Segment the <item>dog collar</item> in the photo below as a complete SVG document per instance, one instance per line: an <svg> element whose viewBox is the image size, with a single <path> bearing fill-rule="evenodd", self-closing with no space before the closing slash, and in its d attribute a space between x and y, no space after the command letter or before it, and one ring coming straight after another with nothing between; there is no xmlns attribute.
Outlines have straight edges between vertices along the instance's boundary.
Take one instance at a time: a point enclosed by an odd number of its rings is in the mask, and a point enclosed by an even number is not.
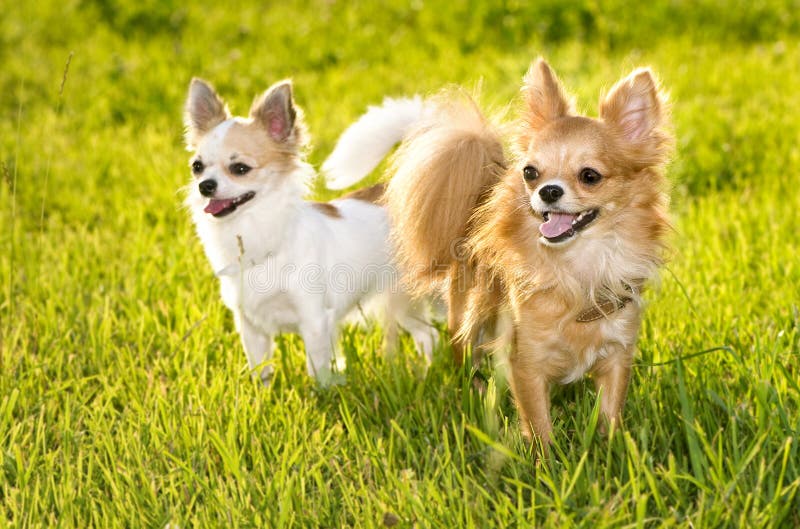
<svg viewBox="0 0 800 529"><path fill-rule="evenodd" d="M595 321L608 316L613 313L625 307L633 299L629 297L622 298L606 299L595 304L579 313L575 321L581 323L586 323Z"/></svg>
<svg viewBox="0 0 800 529"><path fill-rule="evenodd" d="M601 299L589 307L580 312L576 318L576 322L583 323L592 322L608 316L624 308L630 302L634 299L628 296L620 298L615 296ZM631 285L624 283L623 288L632 294L636 293ZM636 282L637 285L644 283L644 279Z"/></svg>
<svg viewBox="0 0 800 529"><path fill-rule="evenodd" d="M577 316L575 321L579 323L589 323L607 317L623 308L635 298L627 296L620 298L615 296L600 299L583 310ZM556 288L554 284L536 291L538 294L550 292ZM628 283L623 284L624 289L632 294L637 292ZM645 280L641 280L636 284L641 285Z"/></svg>

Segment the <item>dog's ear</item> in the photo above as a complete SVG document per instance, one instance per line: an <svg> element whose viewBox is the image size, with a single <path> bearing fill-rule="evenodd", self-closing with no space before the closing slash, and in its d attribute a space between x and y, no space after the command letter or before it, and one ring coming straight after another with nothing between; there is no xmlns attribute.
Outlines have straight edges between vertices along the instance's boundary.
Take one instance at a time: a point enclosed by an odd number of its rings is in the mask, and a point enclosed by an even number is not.
<svg viewBox="0 0 800 529"><path fill-rule="evenodd" d="M556 119L572 114L572 104L554 72L543 58L538 58L530 67L524 78L522 91L524 95L526 107L524 112L527 125L533 130L538 130Z"/></svg>
<svg viewBox="0 0 800 529"><path fill-rule="evenodd" d="M626 151L629 163L633 163L635 167L644 167L662 164L666 162L672 150L674 141L669 126L669 110L666 94L660 90L657 80L649 69L639 68L615 84L600 103L600 117L610 127L612 132L623 143L619 146Z"/></svg>
<svg viewBox="0 0 800 529"><path fill-rule="evenodd" d="M195 146L201 137L209 132L216 126L230 117L227 107L212 87L206 82L198 78L193 78L190 85L184 112L184 121L186 128L186 144L191 147Z"/></svg>
<svg viewBox="0 0 800 529"><path fill-rule="evenodd" d="M273 85L263 94L254 101L250 111L250 116L255 120L260 122L271 138L278 142L285 142L292 137L296 127L297 113L292 97L292 85L290 80L284 80Z"/></svg>
<svg viewBox="0 0 800 529"><path fill-rule="evenodd" d="M608 124L625 140L632 143L638 143L646 140L656 130L660 127L664 118L664 97L659 91L658 85L651 71L645 68L639 68L615 84L600 104L600 117Z"/></svg>

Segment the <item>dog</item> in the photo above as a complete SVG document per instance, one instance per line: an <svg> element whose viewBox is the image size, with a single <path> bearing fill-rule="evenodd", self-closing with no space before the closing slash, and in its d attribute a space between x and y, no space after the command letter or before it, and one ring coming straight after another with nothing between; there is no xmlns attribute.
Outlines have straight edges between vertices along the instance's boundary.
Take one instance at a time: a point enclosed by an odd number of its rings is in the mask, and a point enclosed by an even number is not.
<svg viewBox="0 0 800 529"><path fill-rule="evenodd" d="M571 100L547 62L541 58L531 65L522 85L522 109L518 121L505 127L491 123L469 96L451 94L432 99L393 159L385 202L391 216L400 263L418 292L444 290L449 309L448 324L455 336L453 352L456 363L461 363L466 349L476 349L478 333L489 329L502 338L501 321L510 319L510 380L525 438L541 440L546 448L552 437L549 394L552 384L573 382L590 372L600 393L601 410L609 426L620 421L643 311L642 293L650 279L655 277L666 255L665 239L670 229L665 171L672 147L666 96L650 69L638 69L616 83L600 102L599 119L578 115ZM510 136L508 152L503 147L504 136ZM487 345L500 347L497 339Z"/></svg>
<svg viewBox="0 0 800 529"><path fill-rule="evenodd" d="M231 311L252 372L267 384L274 370L270 362L276 332L299 332L305 344L308 374L323 380L330 374L338 325L347 315L373 299L387 320L387 342L397 335L398 326L410 332L421 351L430 357L438 335L424 304L413 302L406 291L398 289L387 211L376 202L383 192L383 185L362 189L330 202L305 201L306 186L317 174L303 158L307 137L301 109L294 104L291 81L277 82L253 102L248 118L234 117L209 83L196 78L191 81L185 106L186 146L192 153L189 165L193 176L185 202L211 265L220 283L222 300ZM407 123L417 117L420 101L405 100L393 106L387 104L395 117L400 106L408 117L395 120L394 130L384 130L387 142L398 142Z"/></svg>

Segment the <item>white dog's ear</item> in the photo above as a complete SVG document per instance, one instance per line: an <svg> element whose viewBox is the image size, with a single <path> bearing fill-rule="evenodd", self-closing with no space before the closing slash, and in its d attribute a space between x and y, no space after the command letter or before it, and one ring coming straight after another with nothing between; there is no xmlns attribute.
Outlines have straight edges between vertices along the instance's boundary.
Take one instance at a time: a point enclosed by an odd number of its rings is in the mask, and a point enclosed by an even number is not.
<svg viewBox="0 0 800 529"><path fill-rule="evenodd" d="M274 84L263 94L254 101L250 111L250 116L261 124L272 139L278 142L285 142L293 137L296 128L297 112L292 99L292 86L291 81L285 80Z"/></svg>
<svg viewBox="0 0 800 529"><path fill-rule="evenodd" d="M626 77L617 82L602 101L600 107L600 117L607 123L612 126L623 139L629 142L637 143L647 139L661 124L663 119L663 97L659 92L658 85L651 71L645 68L638 68Z"/></svg>
<svg viewBox="0 0 800 529"><path fill-rule="evenodd" d="M526 106L524 113L524 117L527 124L533 131L538 130L554 120L564 117L572 113L572 104L553 70L543 58L538 58L531 66L524 77L522 90L524 95Z"/></svg>
<svg viewBox="0 0 800 529"><path fill-rule="evenodd" d="M186 144L191 147L196 145L200 138L212 130L216 126L230 117L227 107L211 86L206 82L198 78L193 78L190 85L184 112L184 121L186 128Z"/></svg>

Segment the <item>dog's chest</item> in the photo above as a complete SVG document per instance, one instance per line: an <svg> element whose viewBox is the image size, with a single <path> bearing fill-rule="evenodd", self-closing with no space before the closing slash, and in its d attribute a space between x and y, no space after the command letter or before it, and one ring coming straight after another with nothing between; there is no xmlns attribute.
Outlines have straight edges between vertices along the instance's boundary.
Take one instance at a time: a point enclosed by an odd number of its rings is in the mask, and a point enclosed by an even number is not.
<svg viewBox="0 0 800 529"><path fill-rule="evenodd" d="M564 363L565 368L560 379L561 384L567 384L578 380L594 368L598 361L620 354L628 354L636 339L638 326L629 313L622 314L618 312L593 322L569 322L561 339L566 347L561 350L569 359Z"/></svg>
<svg viewBox="0 0 800 529"><path fill-rule="evenodd" d="M559 300L545 295L533 299L523 305L516 315L518 334L517 353L528 364L536 366L536 371L551 380L566 384L578 380L602 361L621 354L629 355L638 335L639 309L635 303L630 303L610 314L594 321L578 321L577 317L582 312Z"/></svg>
<svg viewBox="0 0 800 529"><path fill-rule="evenodd" d="M267 333L282 331L287 332L296 332L301 312L296 299L287 287L271 275L266 267L257 266L246 270L239 274L220 278L222 299L226 306L235 312L242 314L251 322Z"/></svg>

